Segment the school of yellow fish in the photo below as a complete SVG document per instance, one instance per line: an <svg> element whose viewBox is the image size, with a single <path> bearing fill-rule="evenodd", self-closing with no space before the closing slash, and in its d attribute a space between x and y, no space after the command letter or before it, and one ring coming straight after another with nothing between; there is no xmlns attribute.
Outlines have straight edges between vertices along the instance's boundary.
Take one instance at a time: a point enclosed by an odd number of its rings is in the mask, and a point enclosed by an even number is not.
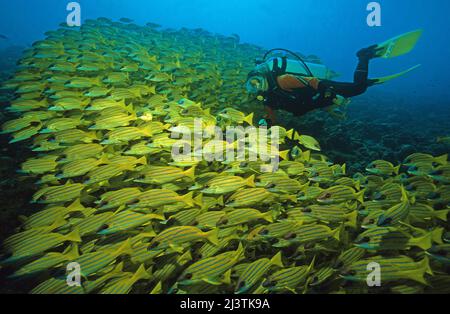
<svg viewBox="0 0 450 314"><path fill-rule="evenodd" d="M320 153L320 145L314 138L277 126L269 130L280 134L280 162L278 171L262 172L260 161L240 162L193 160L173 161L172 147L176 141L170 133L184 127L193 127L195 118L202 118L203 126L246 126L254 124L255 116L247 110L252 102L244 92L243 84L255 57L261 54L261 48L239 43L238 36L226 37L199 30L163 30L154 24L139 27L127 20L123 23L102 18L88 21L79 29L62 28L46 33L47 38L34 44L25 54L14 77L0 87L18 95L6 109L16 117L2 125L2 132L11 137L11 143L20 142L29 145L35 156L23 163L19 173L36 179L36 191L31 202L43 204L41 209L24 218L22 227L2 243L1 267L12 269L10 280L36 283L29 292L37 293L392 293L450 292L450 237L448 219L450 196L450 166L446 156L412 154L399 166L380 160L367 165L367 172L348 177L345 165L335 165ZM81 274L81 286L67 284L67 264L78 263ZM367 280L375 263L381 267L380 287L368 287ZM203 145L216 141L214 147L225 147L225 142L208 138Z"/></svg>

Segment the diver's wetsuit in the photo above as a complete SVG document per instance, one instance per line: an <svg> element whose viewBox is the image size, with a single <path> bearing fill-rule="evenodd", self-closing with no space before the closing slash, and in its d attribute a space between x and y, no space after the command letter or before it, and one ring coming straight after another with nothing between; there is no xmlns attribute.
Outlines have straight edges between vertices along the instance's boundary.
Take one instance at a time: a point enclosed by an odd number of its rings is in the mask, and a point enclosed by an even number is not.
<svg viewBox="0 0 450 314"><path fill-rule="evenodd" d="M265 96L265 106L270 109L269 115L273 114L271 110L281 109L292 113L297 116L303 115L310 111L321 108L332 106L337 94L347 98L357 96L363 94L372 83L368 78L369 63L371 56L365 54L364 49L358 54L359 58L359 63L354 75L354 82L350 83L338 82L330 80L322 80L312 77L296 76L289 74L279 73L277 77L269 80L270 90ZM273 117L269 117L273 121Z"/></svg>

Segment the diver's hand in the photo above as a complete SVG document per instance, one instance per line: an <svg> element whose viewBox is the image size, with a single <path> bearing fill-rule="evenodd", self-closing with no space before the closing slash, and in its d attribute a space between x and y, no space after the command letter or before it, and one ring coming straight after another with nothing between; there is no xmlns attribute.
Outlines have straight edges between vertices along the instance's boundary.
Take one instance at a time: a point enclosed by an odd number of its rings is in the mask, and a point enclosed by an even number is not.
<svg viewBox="0 0 450 314"><path fill-rule="evenodd" d="M271 120L269 119L261 119L260 121L259 119L258 125L261 127L265 127L270 128L273 124Z"/></svg>

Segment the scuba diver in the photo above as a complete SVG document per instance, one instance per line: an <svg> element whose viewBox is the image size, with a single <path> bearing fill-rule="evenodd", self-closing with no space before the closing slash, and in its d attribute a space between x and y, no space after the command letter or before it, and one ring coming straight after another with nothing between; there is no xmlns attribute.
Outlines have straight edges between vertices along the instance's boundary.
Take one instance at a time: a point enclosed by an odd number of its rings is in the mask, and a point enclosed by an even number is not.
<svg viewBox="0 0 450 314"><path fill-rule="evenodd" d="M301 116L313 110L346 104L349 98L364 94L369 87L386 82L406 74L420 66L420 64L403 72L382 78L369 79L369 61L375 58L392 58L406 54L413 49L421 36L423 30L418 30L395 37L381 44L368 47L359 51L357 55L359 62L354 75L354 81L351 83L332 81L333 73L323 65L306 62L296 54L286 49L274 49L267 52L263 59L257 61L255 69L249 73L246 85L247 91L251 94L257 96L258 100L263 101L267 111L266 119L260 120L260 125L270 125L276 122L274 110L281 109L290 112L296 116ZM275 51L283 52L282 56L267 58ZM293 58L288 58L286 54L290 54Z"/></svg>

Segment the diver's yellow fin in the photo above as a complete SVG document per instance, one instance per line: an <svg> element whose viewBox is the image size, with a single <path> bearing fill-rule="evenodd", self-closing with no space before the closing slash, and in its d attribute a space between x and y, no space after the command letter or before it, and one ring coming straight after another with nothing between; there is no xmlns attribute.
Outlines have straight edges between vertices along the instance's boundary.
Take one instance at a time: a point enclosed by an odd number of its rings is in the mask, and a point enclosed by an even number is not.
<svg viewBox="0 0 450 314"><path fill-rule="evenodd" d="M413 71L421 66L420 64L409 69L399 73L384 77L372 79L369 81L371 81L373 85L377 85L382 84L387 82L405 75Z"/></svg>
<svg viewBox="0 0 450 314"><path fill-rule="evenodd" d="M377 48L381 50L377 54L378 57L385 58L392 58L400 56L408 53L414 49L418 41L423 34L423 30L420 29L415 31L409 32L390 39L383 43L378 45Z"/></svg>

